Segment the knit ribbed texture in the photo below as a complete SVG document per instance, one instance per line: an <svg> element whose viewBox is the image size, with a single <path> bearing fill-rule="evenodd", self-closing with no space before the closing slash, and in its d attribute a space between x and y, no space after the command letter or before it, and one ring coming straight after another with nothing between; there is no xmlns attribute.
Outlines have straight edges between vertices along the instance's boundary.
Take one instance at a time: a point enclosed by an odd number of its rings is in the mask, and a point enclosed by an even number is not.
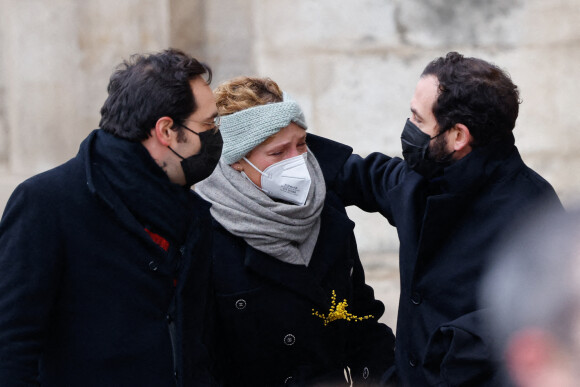
<svg viewBox="0 0 580 387"><path fill-rule="evenodd" d="M220 131L223 139L222 160L227 164L231 164L241 159L253 149L268 138L293 122L305 129L307 129L304 115L299 105L284 92L283 95L283 102L273 103L253 107L221 117Z"/></svg>

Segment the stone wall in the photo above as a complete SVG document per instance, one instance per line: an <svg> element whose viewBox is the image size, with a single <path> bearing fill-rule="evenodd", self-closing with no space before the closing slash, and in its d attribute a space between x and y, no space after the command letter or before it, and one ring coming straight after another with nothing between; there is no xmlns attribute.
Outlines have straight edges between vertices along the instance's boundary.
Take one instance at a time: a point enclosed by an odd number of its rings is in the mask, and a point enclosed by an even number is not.
<svg viewBox="0 0 580 387"><path fill-rule="evenodd" d="M312 132L352 145L356 152L365 155L375 150L400 156L400 134L409 112L409 102L420 72L429 61L452 50L491 61L506 69L519 86L523 102L515 132L516 140L525 161L553 184L567 206L577 202L580 188L580 117L577 113L577 93L580 77L580 0L459 0L455 1L433 0L142 0L121 1L105 0L85 2L70 0L0 0L0 211L15 185L29 176L64 162L75 154L81 140L99 123L99 110L105 98L108 78L115 65L132 53L154 51L170 46L182 48L210 64L215 72L214 84L240 74L270 76L303 105ZM348 209L355 222L360 250L372 252L396 251L398 244L395 234L382 217Z"/></svg>
<svg viewBox="0 0 580 387"><path fill-rule="evenodd" d="M358 1L256 0L251 2L251 17L239 14L234 28L253 32L251 54L255 63L252 73L273 78L303 105L312 132L349 144L359 153L365 155L374 151L400 156L400 134L409 112L409 104L419 74L429 61L452 50L491 61L508 71L521 91L522 104L515 132L517 144L526 162L551 182L568 206L576 204L580 190L580 119L576 95L580 80L580 24L580 0L545 1L541 0L472 0L454 1L432 0L362 0ZM360 249L364 251L391 251L397 249L398 241L394 231L382 217L355 209L348 210L357 224L356 231ZM212 32L226 30L231 22L229 14L221 28L212 28ZM211 5L225 11L224 0ZM210 24L219 25L221 19L214 19ZM220 52L228 44L221 41Z"/></svg>

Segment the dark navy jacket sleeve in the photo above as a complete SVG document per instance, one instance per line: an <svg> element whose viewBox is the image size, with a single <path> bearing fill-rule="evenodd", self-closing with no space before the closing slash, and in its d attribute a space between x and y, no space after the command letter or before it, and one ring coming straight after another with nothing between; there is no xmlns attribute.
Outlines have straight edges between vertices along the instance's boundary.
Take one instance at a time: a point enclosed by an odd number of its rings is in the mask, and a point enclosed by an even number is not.
<svg viewBox="0 0 580 387"><path fill-rule="evenodd" d="M443 324L432 334L427 345L424 362L425 376L431 385L459 385L492 386L496 385L494 365L489 361L492 357L490 345L491 337L482 323L484 310L477 310L461 316L456 320Z"/></svg>
<svg viewBox="0 0 580 387"><path fill-rule="evenodd" d="M43 337L46 323L55 297L61 269L59 234L56 230L62 226L52 217L46 215L45 210L54 204L43 200L42 190L32 190L29 184L23 183L15 190L6 206L0 227L0 316L0 386L25 386L37 384L39 360L43 345Z"/></svg>
<svg viewBox="0 0 580 387"><path fill-rule="evenodd" d="M392 158L380 153L373 153L365 158L355 154L351 155L346 162L337 177L334 183L334 188L343 201L345 206L354 205L367 212L379 212L388 219L392 225L393 221L391 206L388 193L391 189L399 184L405 173L405 163L399 158Z"/></svg>

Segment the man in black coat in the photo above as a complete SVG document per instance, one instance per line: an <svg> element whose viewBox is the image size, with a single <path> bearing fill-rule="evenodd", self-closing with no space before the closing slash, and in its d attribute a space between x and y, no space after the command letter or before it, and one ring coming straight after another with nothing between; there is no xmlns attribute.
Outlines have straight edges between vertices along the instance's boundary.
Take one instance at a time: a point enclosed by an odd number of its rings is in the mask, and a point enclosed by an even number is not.
<svg viewBox="0 0 580 387"><path fill-rule="evenodd" d="M34 385L53 386L156 386L210 385L212 381L209 369L211 357L207 319L210 312L208 280L211 237L209 205L189 188L209 175L219 160L222 144L215 100L209 85L211 74L210 68L180 51L171 49L156 54L135 56L123 63L111 77L99 129L94 131L84 140L76 157L56 168L33 177L17 187L7 205L0 223L0 385L4 387Z"/></svg>
<svg viewBox="0 0 580 387"><path fill-rule="evenodd" d="M520 103L518 90L507 74L494 65L477 58L467 58L453 52L431 62L422 73L411 102L411 116L407 121L401 136L404 160L374 153L364 159L356 155L349 157L337 182L337 191L347 205L356 205L365 211L380 212L397 229L400 241L400 280L401 290L397 322L395 367L385 374L384 380L404 386L472 386L493 385L497 367L490 357L488 334L480 323L481 311L477 305L477 286L489 256L490 247L509 227L510 221L540 201L561 204L551 185L524 164L514 144L513 131Z"/></svg>

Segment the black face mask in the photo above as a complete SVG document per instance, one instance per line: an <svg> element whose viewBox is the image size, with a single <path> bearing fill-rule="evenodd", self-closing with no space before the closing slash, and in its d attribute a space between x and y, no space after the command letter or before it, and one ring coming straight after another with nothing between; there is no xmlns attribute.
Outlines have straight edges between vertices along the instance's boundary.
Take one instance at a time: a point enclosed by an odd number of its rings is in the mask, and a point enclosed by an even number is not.
<svg viewBox="0 0 580 387"><path fill-rule="evenodd" d="M198 153L189 157L185 158L180 155L169 147L172 152L182 159L181 164L186 181L186 186L190 187L196 183L210 176L220 159L223 145L223 139L219 130L209 130L198 133L184 126L182 127L199 136L201 144L201 148Z"/></svg>
<svg viewBox="0 0 580 387"><path fill-rule="evenodd" d="M454 152L451 153L442 158L435 160L429 155L429 151L430 141L445 133L442 132L432 137L422 131L408 119L407 120L401 136L403 157L410 167L418 173L427 178L431 178L441 174L444 168L451 163L451 157Z"/></svg>

